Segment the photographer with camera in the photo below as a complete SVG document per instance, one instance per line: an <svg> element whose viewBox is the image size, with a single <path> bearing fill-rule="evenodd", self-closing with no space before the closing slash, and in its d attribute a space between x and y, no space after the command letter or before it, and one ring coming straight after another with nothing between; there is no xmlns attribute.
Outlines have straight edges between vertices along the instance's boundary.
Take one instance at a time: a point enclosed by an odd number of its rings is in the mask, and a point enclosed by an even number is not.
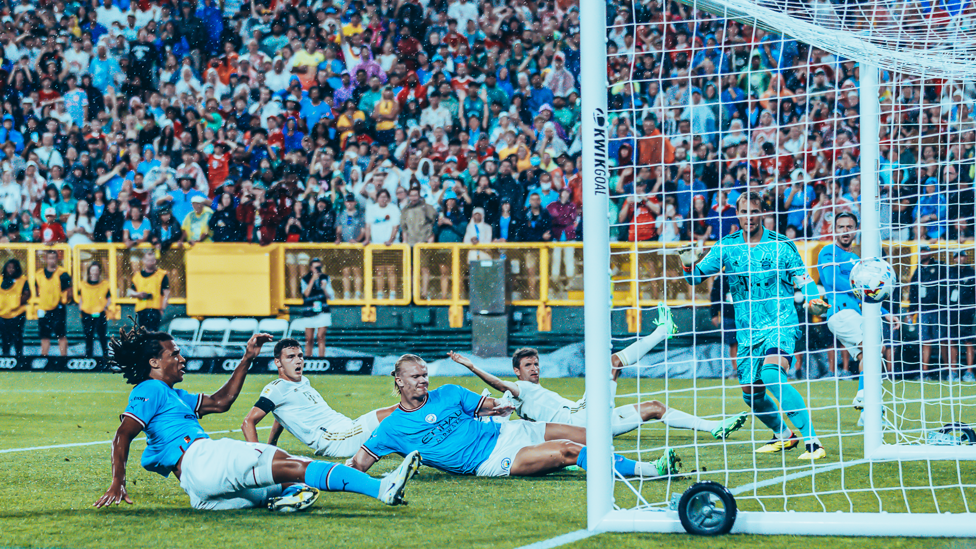
<svg viewBox="0 0 976 549"><path fill-rule="evenodd" d="M325 357L325 346L326 330L331 324L331 315L328 303L329 299L334 299L335 293L329 276L323 273L323 264L319 258L312 258L309 263L309 271L301 280L301 288L303 299L303 309L305 336L305 357L311 357L313 340L317 340L319 357Z"/></svg>

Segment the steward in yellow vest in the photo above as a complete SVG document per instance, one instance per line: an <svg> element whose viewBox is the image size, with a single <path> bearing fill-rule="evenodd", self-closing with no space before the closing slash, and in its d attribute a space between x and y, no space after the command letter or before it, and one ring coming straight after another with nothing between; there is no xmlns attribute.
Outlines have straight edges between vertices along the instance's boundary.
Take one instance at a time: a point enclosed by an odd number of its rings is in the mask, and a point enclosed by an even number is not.
<svg viewBox="0 0 976 549"><path fill-rule="evenodd" d="M101 279L101 263L94 261L88 265L86 277L79 282L81 319L84 328L86 357L94 357L94 343L96 336L100 343L103 357L108 357L107 336L107 324L106 313L111 304L111 294L109 281Z"/></svg>
<svg viewBox="0 0 976 549"><path fill-rule="evenodd" d="M23 356L23 337L26 318L26 306L31 296L29 284L18 259L9 259L4 266L0 283L0 355L8 356L8 349L12 349L15 356L19 357Z"/></svg>
<svg viewBox="0 0 976 549"><path fill-rule="evenodd" d="M59 265L59 256L57 251L51 250L46 253L45 260L45 267L37 271L35 279L39 333L41 340L41 356L47 356L49 352L51 339L57 339L61 356L67 356L66 319L66 305L71 301L71 276Z"/></svg>
<svg viewBox="0 0 976 549"><path fill-rule="evenodd" d="M138 299L135 308L138 324L144 327L149 331L158 331L161 321L163 312L168 305L169 293L169 279L165 272L157 269L157 262L154 251L149 251L144 255L142 263L143 267L142 271L133 275L131 287L127 294Z"/></svg>

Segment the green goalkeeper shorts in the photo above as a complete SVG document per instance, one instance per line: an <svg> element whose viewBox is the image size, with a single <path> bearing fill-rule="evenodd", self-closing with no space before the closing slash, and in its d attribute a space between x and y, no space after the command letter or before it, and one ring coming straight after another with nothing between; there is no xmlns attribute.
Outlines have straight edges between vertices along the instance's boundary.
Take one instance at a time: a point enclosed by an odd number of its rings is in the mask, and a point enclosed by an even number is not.
<svg viewBox="0 0 976 549"><path fill-rule="evenodd" d="M759 382L762 368L767 356L785 356L792 366L797 338L801 332L795 327L784 327L761 330L739 330L737 339L738 343L737 370L740 385L751 385Z"/></svg>

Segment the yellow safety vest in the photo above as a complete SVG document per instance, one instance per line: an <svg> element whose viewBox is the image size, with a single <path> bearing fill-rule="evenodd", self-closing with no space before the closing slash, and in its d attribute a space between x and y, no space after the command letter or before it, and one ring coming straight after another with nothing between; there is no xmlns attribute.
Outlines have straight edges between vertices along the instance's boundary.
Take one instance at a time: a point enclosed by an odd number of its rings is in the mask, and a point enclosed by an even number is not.
<svg viewBox="0 0 976 549"><path fill-rule="evenodd" d="M62 291L61 284L61 277L66 271L59 266L48 279L45 269L38 270L35 277L37 288L38 310L51 311L57 308L61 304L67 304L69 301L67 291Z"/></svg>
<svg viewBox="0 0 976 549"><path fill-rule="evenodd" d="M91 315L96 313L100 313L104 311L108 302L109 286L108 280L103 280L93 285L84 279L79 286L81 303L80 308L83 313Z"/></svg>
<svg viewBox="0 0 976 549"><path fill-rule="evenodd" d="M22 304L22 297L24 288L28 281L26 276L22 276L16 279L11 287L5 290L0 287L0 318L11 319L23 314L26 310L26 305Z"/></svg>
<svg viewBox="0 0 976 549"><path fill-rule="evenodd" d="M150 299L139 299L135 306L135 311L138 312L147 309L161 309L162 305L162 286L163 280L166 274L163 270L157 269L148 277L144 277L141 270L132 277L132 283L137 292L151 294Z"/></svg>

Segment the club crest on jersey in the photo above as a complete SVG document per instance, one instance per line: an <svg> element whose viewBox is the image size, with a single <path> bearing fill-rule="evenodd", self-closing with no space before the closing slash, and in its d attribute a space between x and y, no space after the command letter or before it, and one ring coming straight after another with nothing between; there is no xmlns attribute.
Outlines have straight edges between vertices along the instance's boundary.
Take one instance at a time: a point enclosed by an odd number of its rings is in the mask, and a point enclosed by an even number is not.
<svg viewBox="0 0 976 549"><path fill-rule="evenodd" d="M506 457L501 460L501 468L506 471L510 469L512 463L511 459Z"/></svg>
<svg viewBox="0 0 976 549"><path fill-rule="evenodd" d="M437 417L435 414L431 413L426 416L425 419L426 422L432 424L436 422L437 421Z"/></svg>

